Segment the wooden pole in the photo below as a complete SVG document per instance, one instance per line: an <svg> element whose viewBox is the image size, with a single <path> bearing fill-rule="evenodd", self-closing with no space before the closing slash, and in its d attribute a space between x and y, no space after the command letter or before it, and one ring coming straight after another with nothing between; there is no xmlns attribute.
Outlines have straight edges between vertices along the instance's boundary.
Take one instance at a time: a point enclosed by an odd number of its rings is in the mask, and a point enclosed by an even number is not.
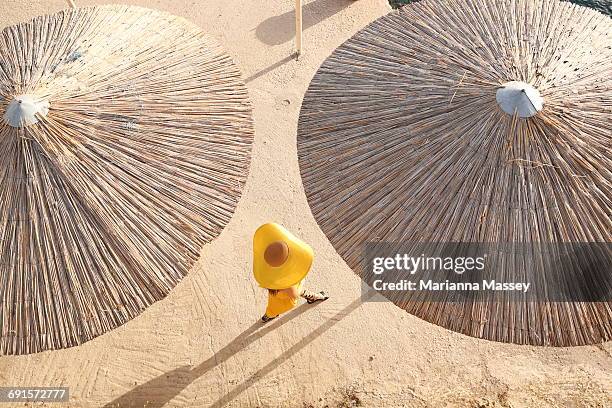
<svg viewBox="0 0 612 408"><path fill-rule="evenodd" d="M296 53L298 58L302 52L302 0L296 0L296 15L295 13L296 18L295 22L296 30Z"/></svg>

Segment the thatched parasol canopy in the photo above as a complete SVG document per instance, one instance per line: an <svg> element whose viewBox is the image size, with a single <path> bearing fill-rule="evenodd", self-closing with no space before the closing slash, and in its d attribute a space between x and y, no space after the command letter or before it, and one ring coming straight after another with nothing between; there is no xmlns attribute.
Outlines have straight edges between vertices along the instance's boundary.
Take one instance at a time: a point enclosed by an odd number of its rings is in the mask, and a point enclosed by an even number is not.
<svg viewBox="0 0 612 408"><path fill-rule="evenodd" d="M218 236L233 214L248 172L253 132L250 103L239 70L213 39L182 18L143 8L120 6L106 6L65 11L4 29L0 36L0 239L0 354L24 354L79 345L130 320L154 302L165 297L194 264L203 245Z"/></svg>
<svg viewBox="0 0 612 408"><path fill-rule="evenodd" d="M596 251L587 243L597 243L598 258L587 267L575 265L570 272L557 257L557 267L540 269L509 263L500 264L493 272L497 280L536 280L539 299L503 302L474 297L440 299L440 294L404 292L388 296L395 304L428 321L476 337L514 343L563 346L600 342L612 339L612 320L610 248L612 227L612 20L594 10L555 0L424 0L379 18L339 47L318 70L305 96L298 127L298 153L304 187L315 218L340 255L356 273L370 283L369 264L363 260L365 248L370 242L403 243L519 243L525 247L569 244L569 251ZM556 296L552 288L564 288L564 296Z"/></svg>

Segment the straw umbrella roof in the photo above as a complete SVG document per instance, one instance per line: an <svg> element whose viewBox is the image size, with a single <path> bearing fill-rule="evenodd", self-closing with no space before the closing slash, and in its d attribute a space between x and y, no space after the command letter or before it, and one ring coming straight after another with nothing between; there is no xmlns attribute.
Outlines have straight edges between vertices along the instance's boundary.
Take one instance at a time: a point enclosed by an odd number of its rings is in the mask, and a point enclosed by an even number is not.
<svg viewBox="0 0 612 408"><path fill-rule="evenodd" d="M612 193L612 20L594 10L555 0L424 0L393 12L373 22L334 51L315 74L303 101L298 128L298 154L304 186L314 217L339 254L356 273L370 283L368 264L362 263L368 242L412 242L557 243L601 243L604 259L610 260ZM442 301L433 294L417 299L408 291L389 297L396 305L428 321L472 336L505 342L562 346L601 342L612 338L612 298L580 296L563 301L513 302L504 306L494 302ZM496 270L498 280L516 277L539 279L541 292L551 288L553 279L574 288L570 276L539 276L533 269L507 264ZM589 270L596 285L608 295L612 288L610 266Z"/></svg>
<svg viewBox="0 0 612 408"><path fill-rule="evenodd" d="M152 303L163 298L185 276L197 258L202 246L218 236L233 214L248 172L253 132L250 103L239 71L216 41L186 20L153 10L124 6L105 6L64 11L4 29L0 35L0 242L0 354L23 354L75 346L102 334L134 318Z"/></svg>

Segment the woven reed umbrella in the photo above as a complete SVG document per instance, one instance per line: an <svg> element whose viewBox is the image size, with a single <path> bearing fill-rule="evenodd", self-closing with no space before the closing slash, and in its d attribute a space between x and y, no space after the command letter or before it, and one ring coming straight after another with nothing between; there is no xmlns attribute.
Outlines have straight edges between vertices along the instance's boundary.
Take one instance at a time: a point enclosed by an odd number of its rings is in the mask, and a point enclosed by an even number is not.
<svg viewBox="0 0 612 408"><path fill-rule="evenodd" d="M555 0L425 0L393 12L373 22L334 51L316 73L303 100L298 129L298 155L305 191L314 216L339 254L357 274L370 283L371 272L364 260L367 243L439 243L444 242L521 243L528 247L536 245L589 242L602 244L599 268L588 270L594 283L581 290L602 290L598 297L577 296L562 302L554 298L507 302L451 297L444 301L439 294L405 291L395 295L386 294L395 304L428 321L479 338L524 344L566 346L602 342L612 338L612 318L610 256L612 200L612 26L610 18L587 8ZM570 275L542 276L528 268L507 264L495 271L499 279L539 279L541 291L575 283Z"/></svg>
<svg viewBox="0 0 612 408"><path fill-rule="evenodd" d="M250 101L239 71L215 40L182 18L143 8L123 6L105 6L64 11L3 29L0 39L0 210L1 217L0 314L0 354L23 354L75 346L121 325L164 296L185 276L198 257L202 246L217 237L232 216L248 172L253 134Z"/></svg>

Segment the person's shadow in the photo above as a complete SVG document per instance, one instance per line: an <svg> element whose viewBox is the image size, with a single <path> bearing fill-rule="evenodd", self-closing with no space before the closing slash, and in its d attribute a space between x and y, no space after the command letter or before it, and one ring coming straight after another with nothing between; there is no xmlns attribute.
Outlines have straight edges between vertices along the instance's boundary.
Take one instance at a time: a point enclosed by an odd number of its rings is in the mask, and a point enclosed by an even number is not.
<svg viewBox="0 0 612 408"><path fill-rule="evenodd" d="M258 320L228 344L212 356L195 367L188 365L182 366L161 375L135 388L104 406L104 408L131 407L143 407L152 408L164 406L190 384L205 373L224 362L231 357L268 333L278 328L290 320L302 314L308 310L308 304L304 304L266 325Z"/></svg>
<svg viewBox="0 0 612 408"><path fill-rule="evenodd" d="M163 374L145 383L140 385L105 405L104 408L142 407L151 408L160 408L164 406L197 379L268 333L277 329L289 321L308 311L313 305L304 304L266 325L257 321L211 357L195 367L185 365ZM360 297L330 319L326 321L314 331L287 350L280 356L258 371L252 376L212 405L216 407L223 406L256 382L264 375L270 372L330 328L360 305L365 298Z"/></svg>
<svg viewBox="0 0 612 408"><path fill-rule="evenodd" d="M268 45L279 45L287 42L294 38L295 34L295 8L293 10L278 16L271 17L259 24L256 29L256 36L259 40ZM303 31L332 16L354 2L353 0L316 0L303 5L303 21L302 19Z"/></svg>

